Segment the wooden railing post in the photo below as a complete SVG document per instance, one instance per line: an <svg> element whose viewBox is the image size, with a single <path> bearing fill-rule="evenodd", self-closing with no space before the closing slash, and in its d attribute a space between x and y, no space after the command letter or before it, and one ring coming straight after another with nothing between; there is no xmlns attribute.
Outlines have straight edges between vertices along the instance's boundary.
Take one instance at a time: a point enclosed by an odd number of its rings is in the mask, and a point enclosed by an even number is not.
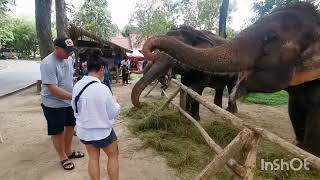
<svg viewBox="0 0 320 180"><path fill-rule="evenodd" d="M217 154L223 151L223 149L214 141L200 124L197 120L196 120L189 114L178 105L174 103L171 100L171 104L179 110L182 115L183 115L193 123L200 132L200 133L205 140L208 144ZM230 174L233 174L237 176L235 177L244 177L246 173L246 169L242 166L238 164L235 160L231 158L227 163L227 167L226 165L225 168ZM169 98L165 91L162 92L165 94L166 98Z"/></svg>
<svg viewBox="0 0 320 180"><path fill-rule="evenodd" d="M255 137L249 145L249 149L250 149L247 155L245 163L246 170L246 174L244 178L242 179L247 180L253 180L254 178L254 173L256 168L257 152L258 144L260 140L260 137Z"/></svg>
<svg viewBox="0 0 320 180"><path fill-rule="evenodd" d="M175 91L174 92L170 97L166 97L168 98L164 105L160 108L163 109L167 106L168 106L171 101L175 98L180 91L180 88L179 88ZM162 90L162 93L166 96L168 95L166 95L164 90Z"/></svg>
<svg viewBox="0 0 320 180"><path fill-rule="evenodd" d="M218 172L219 172L224 166L229 173L238 175L239 176L246 180L253 180L256 167L257 153L257 149L259 141L262 138L266 139L279 145L290 152L296 155L301 159L305 159L309 162L311 166L317 169L320 169L320 158L290 143L276 135L264 129L245 122L241 119L204 99L198 94L189 88L178 82L173 80L179 87L169 98L164 90L161 91L168 99L162 107L161 110L170 103L176 107L180 112L196 126L210 147L214 149L218 154L195 179L206 179ZM212 112L217 113L223 117L229 125L230 125L234 128L240 131L240 132L228 146L224 149L214 142L208 134L197 121L180 106L172 102L175 96L178 94L179 90L189 95ZM244 146L248 146L249 150L245 162L245 168L237 163L232 157L239 153Z"/></svg>
<svg viewBox="0 0 320 180"><path fill-rule="evenodd" d="M36 84L37 88L37 93L40 93L41 91L41 87L42 81L41 80L37 80Z"/></svg>
<svg viewBox="0 0 320 180"><path fill-rule="evenodd" d="M290 143L276 135L264 129L245 122L243 120L219 107L212 103L204 99L198 94L174 79L172 79L173 82L179 86L183 90L187 92L187 93L212 112L219 114L227 123L236 129L241 131L242 129L247 128L248 128L261 135L261 137L275 143L281 147L282 147L291 153L302 159L306 159L310 164L310 165L318 170L320 170L320 158L319 158L312 154Z"/></svg>
<svg viewBox="0 0 320 180"><path fill-rule="evenodd" d="M187 102L187 96L188 96L187 92L182 89L180 89L180 97L179 102L180 108L181 106L183 110L187 110L187 105L188 107Z"/></svg>
<svg viewBox="0 0 320 180"><path fill-rule="evenodd" d="M3 143L4 142L2 136L0 132L0 143Z"/></svg>
<svg viewBox="0 0 320 180"><path fill-rule="evenodd" d="M243 147L243 146L247 144L247 142L252 140L253 136L253 132L251 130L245 129L244 129L234 138L230 144L226 146L224 150L215 157L195 179L198 180L206 180L210 178L210 177L218 172L222 169L229 159L233 157L239 153Z"/></svg>
<svg viewBox="0 0 320 180"><path fill-rule="evenodd" d="M144 96L145 97L147 97L151 92L157 85L159 82L160 81L156 81L154 85Z"/></svg>

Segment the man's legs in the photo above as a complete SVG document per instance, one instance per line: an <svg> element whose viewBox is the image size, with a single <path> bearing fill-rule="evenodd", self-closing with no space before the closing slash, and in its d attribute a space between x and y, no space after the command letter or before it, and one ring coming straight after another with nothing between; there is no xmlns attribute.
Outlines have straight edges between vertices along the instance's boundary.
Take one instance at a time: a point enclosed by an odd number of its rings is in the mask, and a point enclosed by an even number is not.
<svg viewBox="0 0 320 180"><path fill-rule="evenodd" d="M126 73L124 69L122 69L122 84L124 85L126 83L125 79Z"/></svg>
<svg viewBox="0 0 320 180"><path fill-rule="evenodd" d="M118 180L119 178L119 171L118 154L118 146L117 141L114 141L112 144L104 148L103 147L103 151L107 154L108 158L108 161L107 168L110 180Z"/></svg>
<svg viewBox="0 0 320 180"><path fill-rule="evenodd" d="M65 152L68 156L71 155L72 151L71 149L72 141L74 134L74 126L66 126L65 128L64 135L65 151Z"/></svg>
<svg viewBox="0 0 320 180"><path fill-rule="evenodd" d="M128 79L129 77L129 73L126 73L126 83L129 84Z"/></svg>
<svg viewBox="0 0 320 180"><path fill-rule="evenodd" d="M48 133L51 137L52 142L56 151L58 154L60 161L64 160L68 158L65 152L65 142L64 138L65 136L64 132L65 114L62 108L53 108L47 107L42 104L41 105L43 109L43 112L47 121L48 129Z"/></svg>
<svg viewBox="0 0 320 180"><path fill-rule="evenodd" d="M89 174L92 180L100 180L100 167L99 162L100 152L100 148L97 148L90 144L86 144L88 145L85 145L89 156L88 169Z"/></svg>
<svg viewBox="0 0 320 180"><path fill-rule="evenodd" d="M56 135L52 135L51 138L55 149L58 154L60 161L64 160L68 158L65 152L65 149L64 132L61 133Z"/></svg>
<svg viewBox="0 0 320 180"><path fill-rule="evenodd" d="M129 84L129 79L130 73L128 71L127 76L127 84Z"/></svg>

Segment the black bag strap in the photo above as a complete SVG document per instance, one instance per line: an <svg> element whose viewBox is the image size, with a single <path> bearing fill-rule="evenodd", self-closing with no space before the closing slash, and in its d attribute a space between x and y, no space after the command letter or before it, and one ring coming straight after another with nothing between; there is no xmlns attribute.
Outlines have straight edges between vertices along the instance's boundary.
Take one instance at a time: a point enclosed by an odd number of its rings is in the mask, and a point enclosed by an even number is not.
<svg viewBox="0 0 320 180"><path fill-rule="evenodd" d="M77 104L81 95L86 88L90 85L94 83L97 83L97 81L92 81L90 82L83 87L83 88L75 98L75 103L76 113L78 113L78 108Z"/></svg>

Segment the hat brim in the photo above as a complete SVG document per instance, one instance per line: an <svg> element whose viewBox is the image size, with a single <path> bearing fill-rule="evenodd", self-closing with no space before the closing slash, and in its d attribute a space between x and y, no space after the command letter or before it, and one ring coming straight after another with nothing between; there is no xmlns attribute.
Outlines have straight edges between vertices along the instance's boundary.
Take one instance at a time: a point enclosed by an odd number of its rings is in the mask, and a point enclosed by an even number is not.
<svg viewBox="0 0 320 180"><path fill-rule="evenodd" d="M69 47L63 48L65 51L70 52L77 51L79 49L77 48L73 46L74 47Z"/></svg>

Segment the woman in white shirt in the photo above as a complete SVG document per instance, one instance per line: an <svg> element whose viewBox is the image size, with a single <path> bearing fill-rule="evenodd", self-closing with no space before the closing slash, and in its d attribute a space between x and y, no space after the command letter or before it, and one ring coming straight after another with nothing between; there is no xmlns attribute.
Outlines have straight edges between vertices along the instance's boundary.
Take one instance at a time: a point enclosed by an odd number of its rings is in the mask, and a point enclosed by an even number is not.
<svg viewBox="0 0 320 180"><path fill-rule="evenodd" d="M84 76L81 80L76 83L73 89L72 104L75 113L76 121L77 135L82 143L85 144L89 157L88 171L92 180L100 180L100 163L99 165L100 149L101 149L108 155L108 162L107 166L108 174L111 180L119 180L118 153L117 137L113 128L113 124L120 111L120 105L116 102L107 86L100 82L103 79L105 71L105 61L99 57L103 54L99 49L93 49L85 52L88 53L87 65L88 76Z"/></svg>

